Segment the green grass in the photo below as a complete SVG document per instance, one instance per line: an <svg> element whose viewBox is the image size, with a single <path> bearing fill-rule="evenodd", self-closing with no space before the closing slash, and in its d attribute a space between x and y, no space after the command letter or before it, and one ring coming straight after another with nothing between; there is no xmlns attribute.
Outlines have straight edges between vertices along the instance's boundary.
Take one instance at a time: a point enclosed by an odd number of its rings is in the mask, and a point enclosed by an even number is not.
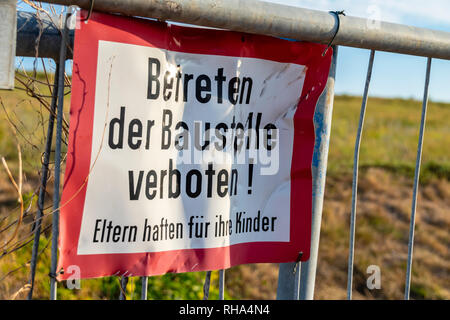
<svg viewBox="0 0 450 320"><path fill-rule="evenodd" d="M413 100L373 98L369 98L367 108L360 153L360 165L362 169L370 167L378 167L394 172L412 176L414 171L421 114L421 102ZM22 89L12 91L0 91L0 98L7 110L9 118L13 121L20 132L18 136L21 143L25 171L29 173L39 171L40 163L38 155L43 149L48 114L45 109L41 106ZM337 174L351 171L353 164L353 153L361 103L361 97L345 96L335 96L328 164L328 174ZM429 102L423 150L422 167L422 178L433 177L450 178L450 154L447 149L450 144L450 127L447 122L450 117L450 104ZM15 140L10 138L12 133L4 112L0 107L0 154L15 161L17 156ZM48 86L36 82L36 87L44 94L49 94ZM65 97L65 116L68 120L68 114L70 102L70 94ZM45 81L44 74L38 74L38 80Z"/></svg>
<svg viewBox="0 0 450 320"><path fill-rule="evenodd" d="M421 102L413 100L369 98L366 111L365 122L360 151L360 168L378 167L397 173L413 176L416 159L419 130L421 115ZM352 170L354 146L362 99L358 97L346 96L336 96L334 105L329 154L328 169L329 174L339 174ZM450 127L447 122L450 117L450 104L436 103L429 101L424 141L421 176L425 180L431 177L450 178L450 154L446 146L450 146Z"/></svg>
<svg viewBox="0 0 450 320"><path fill-rule="evenodd" d="M400 175L412 176L414 171L422 103L412 100L369 98L361 148L360 164L362 170L378 167ZM0 98L8 113L9 118L20 132L17 136L22 148L24 167L24 172L30 177L36 177L40 167L40 157L44 146L48 112L22 89L12 91L0 91ZM354 143L359 117L361 97L336 96L334 106L328 165L328 174L332 176L350 173L352 169ZM450 154L447 149L450 144L450 127L447 122L450 117L450 104L436 103L430 102L426 126L421 177L422 183L436 177L450 180ZM170 274L149 278L149 299L202 299L205 272L198 273ZM60 299L116 299L119 295L119 277L107 277L106 278L82 280L80 290L70 290L60 283L58 293ZM4 111L0 107L0 155L5 157L13 172L17 167L17 155L16 142ZM49 246L40 257L37 272L35 296L41 299L48 299L49 285L48 276L50 261ZM25 265L30 258L31 243L12 254L0 260L0 278L20 265ZM0 291L15 292L18 288L13 286L18 283L25 284L28 277L28 267L26 266L8 277L8 283L0 285ZM127 287L130 299L139 299L140 289L140 278L132 278ZM218 275L216 271L212 276L210 297L215 300L218 296ZM385 222L373 217L371 224L386 234L393 233L392 228L385 228ZM345 229L341 228L334 230L327 230L336 241L342 240ZM411 289L417 297L427 296L424 288L419 285ZM369 243L373 240L365 230L360 229L359 234L360 240ZM39 247L43 248L51 239L50 234L43 234ZM65 98L65 117L68 118L70 95ZM43 94L49 94L48 88L42 84L35 84ZM25 195L26 202L35 201L30 192ZM41 73L37 78L45 80Z"/></svg>
<svg viewBox="0 0 450 320"><path fill-rule="evenodd" d="M169 274L159 276L148 277L148 299L155 299L198 300L203 298L203 284L206 272L191 272L193 273ZM114 300L119 298L120 292L120 277L106 277L97 279L82 279L80 283L80 289L69 289L66 285L65 281L58 283L58 299L66 300L81 299L103 299ZM6 277L0 284L1 289L13 292L19 290L15 285L22 286L28 279L29 266L28 262L30 258L32 245L31 243L17 251L12 255L5 256L0 262L0 279L11 271L21 266L22 268ZM33 297L36 299L49 299L50 283L48 275L50 263L50 249L51 237L44 234L40 238L39 250L43 251L39 257L37 266L34 293ZM127 300L139 300L141 296L141 281L139 277L131 277L127 285ZM212 272L209 298L215 300L219 298L218 281L218 272ZM4 300L10 296L2 296L7 292L3 292L0 296ZM231 298L226 292L225 297L230 300Z"/></svg>
<svg viewBox="0 0 450 320"><path fill-rule="evenodd" d="M23 165L23 169L26 174L36 174L40 169L41 161L40 156L44 149L45 139L45 134L47 127L49 113L45 107L41 104L26 91L24 86L16 79L16 89L11 91L7 90L0 90L0 156L4 156L12 169L17 169L17 140L20 142ZM43 73L38 73L35 78L40 82L34 82L33 86L37 92L47 97L45 99L49 106L51 100L49 86L41 82L48 81ZM68 120L70 105L70 94L67 93L64 100L64 117ZM18 74L18 78L23 81L27 81L25 76ZM49 75L49 81L53 84L53 75ZM64 89L68 93L69 89Z"/></svg>

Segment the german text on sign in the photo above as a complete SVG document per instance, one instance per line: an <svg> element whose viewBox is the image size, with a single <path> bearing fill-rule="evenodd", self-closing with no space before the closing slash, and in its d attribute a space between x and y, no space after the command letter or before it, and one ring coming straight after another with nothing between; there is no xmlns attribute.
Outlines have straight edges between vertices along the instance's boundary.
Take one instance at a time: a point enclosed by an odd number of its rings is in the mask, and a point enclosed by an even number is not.
<svg viewBox="0 0 450 320"><path fill-rule="evenodd" d="M301 251L303 261L309 258L312 192L311 163L314 144L313 116L316 103L325 85L331 60L331 50L322 56L325 46L233 32L175 26L158 22L94 13L87 23L81 23L76 31L74 57L69 145L61 210L60 268L78 265L82 278L112 275L152 275L165 273L220 269L243 263L295 261Z"/></svg>

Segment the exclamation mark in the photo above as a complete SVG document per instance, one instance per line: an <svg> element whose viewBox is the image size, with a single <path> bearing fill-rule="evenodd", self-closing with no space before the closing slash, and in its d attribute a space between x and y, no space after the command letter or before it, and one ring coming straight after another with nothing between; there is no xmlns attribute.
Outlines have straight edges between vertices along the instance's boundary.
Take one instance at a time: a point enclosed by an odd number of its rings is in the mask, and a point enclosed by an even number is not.
<svg viewBox="0 0 450 320"><path fill-rule="evenodd" d="M251 163L249 165L249 171L248 184L249 188L248 190L248 194L251 194L252 192L251 187L252 189L253 173L253 169L254 165L255 164Z"/></svg>

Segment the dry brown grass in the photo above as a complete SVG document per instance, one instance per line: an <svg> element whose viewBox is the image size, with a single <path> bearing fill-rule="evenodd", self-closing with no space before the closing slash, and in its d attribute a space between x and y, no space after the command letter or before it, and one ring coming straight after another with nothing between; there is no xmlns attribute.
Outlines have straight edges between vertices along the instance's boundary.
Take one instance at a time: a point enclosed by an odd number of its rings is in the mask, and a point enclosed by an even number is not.
<svg viewBox="0 0 450 320"><path fill-rule="evenodd" d="M410 213L411 209L412 185L411 179L378 169L368 169L360 173L358 209L357 207L354 283L353 299L402 299L404 290ZM417 214L411 297L415 299L450 299L450 181L443 179L433 179L420 188ZM346 291L350 205L351 195L351 176L332 176L327 179L321 234L315 295L315 299L346 299ZM275 299L278 267L275 263L234 267L228 273L227 280L231 296L248 299ZM365 284L369 275L366 272L368 265L378 265L381 270L381 290L369 290ZM258 285L262 280L263 286Z"/></svg>

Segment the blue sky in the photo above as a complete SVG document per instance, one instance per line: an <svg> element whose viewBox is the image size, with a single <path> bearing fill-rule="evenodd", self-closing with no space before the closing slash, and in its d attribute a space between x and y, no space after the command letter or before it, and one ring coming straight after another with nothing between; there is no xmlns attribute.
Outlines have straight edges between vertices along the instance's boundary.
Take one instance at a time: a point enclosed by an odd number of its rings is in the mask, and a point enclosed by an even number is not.
<svg viewBox="0 0 450 320"><path fill-rule="evenodd" d="M334 10L345 10L347 15L368 18L379 17L380 20L440 30L450 32L450 0L444 0L340 0L268 0L271 2L307 8L327 11ZM377 52L375 58L372 78L369 95L373 96L396 97L422 99L424 84L426 64L426 58L382 52ZM363 91L370 51L345 47L340 47L337 68L335 93L342 94L362 95ZM433 59L430 83L429 94L430 100L450 102L450 61Z"/></svg>
<svg viewBox="0 0 450 320"><path fill-rule="evenodd" d="M415 26L440 30L450 32L450 0L444 0L340 0L265 0L271 2L325 11L334 10L345 10L347 15L376 19L390 22L406 24ZM370 92L370 96L396 97L422 99L427 58L381 52L377 52L375 59ZM369 50L340 47L337 67L336 84L335 90L337 94L361 95L363 91L369 55ZM450 102L450 62L433 58L429 96L432 101L439 101ZM28 58L25 64L29 68L32 64Z"/></svg>

